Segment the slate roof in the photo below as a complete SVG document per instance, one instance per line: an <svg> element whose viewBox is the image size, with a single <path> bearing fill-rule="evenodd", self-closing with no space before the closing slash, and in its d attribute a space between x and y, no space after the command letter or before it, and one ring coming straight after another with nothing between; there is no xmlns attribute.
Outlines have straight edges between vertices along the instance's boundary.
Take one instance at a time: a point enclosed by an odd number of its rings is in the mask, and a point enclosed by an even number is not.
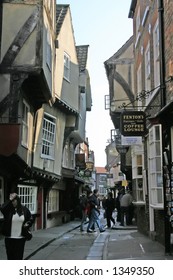
<svg viewBox="0 0 173 280"><path fill-rule="evenodd" d="M88 53L88 51L89 45L82 45L80 46L76 46L77 55L79 66L79 70L80 72L85 70L86 68Z"/></svg>
<svg viewBox="0 0 173 280"><path fill-rule="evenodd" d="M68 3L67 5L56 5L56 33L58 36L61 29L61 27L63 23L65 17L67 13L67 11L69 7Z"/></svg>

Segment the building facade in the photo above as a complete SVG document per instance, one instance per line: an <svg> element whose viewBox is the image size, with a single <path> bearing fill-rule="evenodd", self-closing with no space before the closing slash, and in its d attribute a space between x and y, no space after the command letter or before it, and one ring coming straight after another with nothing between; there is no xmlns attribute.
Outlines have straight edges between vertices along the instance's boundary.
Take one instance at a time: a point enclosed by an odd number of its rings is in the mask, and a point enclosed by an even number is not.
<svg viewBox="0 0 173 280"><path fill-rule="evenodd" d="M172 204L172 187L171 185L172 169L172 80L173 66L172 59L172 46L173 42L170 34L173 26L171 13L173 4L172 1L152 1L132 0L131 3L128 17L132 19L133 29L132 45L133 71L132 83L125 79L132 92L131 98L120 107L130 115L130 111L134 111L134 116L140 114L145 121L143 133L140 135L142 140L139 144L131 143L132 175L132 184L137 223L139 230L165 245L165 250L168 254L172 249L172 220L173 214L171 206ZM110 89L110 113L112 108L117 110L114 105L111 109L112 101L117 102L114 87L114 75L119 67L111 65L111 59L105 62ZM132 137L137 136L132 129L128 136ZM113 122L116 130L118 123ZM127 141L124 142L128 145Z"/></svg>
<svg viewBox="0 0 173 280"><path fill-rule="evenodd" d="M70 9L69 5L57 5L55 1L40 0L26 1L8 1L1 1L0 8L1 19L0 26L0 36L1 40L0 49L0 144L0 205L8 198L10 192L17 192L20 196L23 203L28 206L35 218L34 229L51 227L74 218L76 202L81 185L85 184L84 180L76 176L75 155L77 145L85 141L85 133L86 111L91 111L91 93L89 75L87 67L88 46L76 47L75 42ZM83 50L84 61L82 66L78 49Z"/></svg>

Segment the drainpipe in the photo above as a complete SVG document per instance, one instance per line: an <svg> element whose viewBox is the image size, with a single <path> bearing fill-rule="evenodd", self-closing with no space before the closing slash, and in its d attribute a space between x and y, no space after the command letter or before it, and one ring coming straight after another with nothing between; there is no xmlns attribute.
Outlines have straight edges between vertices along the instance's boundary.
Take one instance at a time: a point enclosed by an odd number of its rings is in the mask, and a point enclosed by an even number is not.
<svg viewBox="0 0 173 280"><path fill-rule="evenodd" d="M164 11L163 0L158 0L158 10L159 28L159 37L160 57L160 76L161 94L161 108L163 108L166 104L166 96L165 79L165 55L164 38Z"/></svg>
<svg viewBox="0 0 173 280"><path fill-rule="evenodd" d="M165 50L164 41L165 43L164 34L164 11L163 0L158 0L158 9L159 29L159 34L160 60L160 71L161 99L161 108L164 108L166 104L166 94L165 73ZM164 203L164 220L165 240L165 254L171 254L171 244L170 239L171 235L170 228L169 216L167 213L168 210L167 205L166 197L165 180L164 175L165 177L164 171L164 167L163 170L163 183ZM162 149L163 153L166 150L165 133L168 134L168 129L165 125L164 119L162 121ZM164 166L164 160L163 158L162 166ZM164 114L163 117L164 118Z"/></svg>

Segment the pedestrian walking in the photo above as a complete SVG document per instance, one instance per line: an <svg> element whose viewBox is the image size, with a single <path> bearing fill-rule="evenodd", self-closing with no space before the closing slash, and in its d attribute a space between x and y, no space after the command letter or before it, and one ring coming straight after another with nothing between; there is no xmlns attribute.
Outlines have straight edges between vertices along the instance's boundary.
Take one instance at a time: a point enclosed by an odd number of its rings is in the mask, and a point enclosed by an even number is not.
<svg viewBox="0 0 173 280"><path fill-rule="evenodd" d="M98 197L99 195L98 189L96 189L92 192L94 193L89 197L89 201L91 212L91 213L87 229L88 234L89 233L93 232L92 228L95 224L96 223L100 231L100 232L104 232L105 230L103 226L100 221L99 217L100 213L100 206Z"/></svg>
<svg viewBox="0 0 173 280"><path fill-rule="evenodd" d="M107 227L110 228L111 228L111 220L113 224L113 227L115 227L115 220L112 216L113 212L115 208L115 199L113 197L111 192L108 193L108 198L106 199L105 206L105 210L107 223Z"/></svg>
<svg viewBox="0 0 173 280"><path fill-rule="evenodd" d="M21 204L20 197L15 193L11 193L8 200L1 206L0 210L4 216L4 223L3 227L2 232L5 237L5 245L7 257L8 260L22 260L23 258L25 244L27 236L29 233L28 231L31 226L33 223L33 218L28 208ZM32 237L31 234L30 237Z"/></svg>
<svg viewBox="0 0 173 280"><path fill-rule="evenodd" d="M120 201L122 197L125 193L124 188L120 188L117 195L116 200L115 198L115 203L117 211L117 216L116 220L117 222L121 222L121 210Z"/></svg>
<svg viewBox="0 0 173 280"><path fill-rule="evenodd" d="M130 191L127 191L122 197L120 201L121 211L121 224L119 225L124 226L124 219L126 219L126 225L130 225L130 207L132 203L133 199L131 193L130 195Z"/></svg>
<svg viewBox="0 0 173 280"><path fill-rule="evenodd" d="M83 192L80 198L80 206L82 214L80 229L80 231L84 231L84 224L86 220L87 216L88 212L87 214L88 209L87 208L88 204L88 200L86 192Z"/></svg>

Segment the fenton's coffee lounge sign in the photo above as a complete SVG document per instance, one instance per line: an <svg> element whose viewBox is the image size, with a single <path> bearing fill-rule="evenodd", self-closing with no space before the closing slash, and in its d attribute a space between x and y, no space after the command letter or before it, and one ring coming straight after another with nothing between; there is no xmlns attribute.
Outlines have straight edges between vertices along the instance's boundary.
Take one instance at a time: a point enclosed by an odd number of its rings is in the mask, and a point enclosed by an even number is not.
<svg viewBox="0 0 173 280"><path fill-rule="evenodd" d="M126 111L122 113L121 120L121 134L125 136L141 136L145 134L146 126L146 120L145 113L142 111Z"/></svg>

